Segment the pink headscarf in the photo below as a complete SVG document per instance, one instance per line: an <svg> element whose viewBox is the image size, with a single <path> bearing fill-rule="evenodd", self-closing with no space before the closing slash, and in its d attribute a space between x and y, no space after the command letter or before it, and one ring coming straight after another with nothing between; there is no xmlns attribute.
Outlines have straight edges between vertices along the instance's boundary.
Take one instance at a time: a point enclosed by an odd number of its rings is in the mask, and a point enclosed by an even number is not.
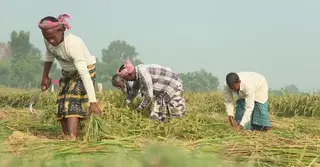
<svg viewBox="0 0 320 167"><path fill-rule="evenodd" d="M71 18L68 14L62 14L57 17L58 22L53 22L49 20L46 20L41 23L41 20L38 24L38 27L43 30L53 29L58 28L56 29L65 28L70 29L72 28L69 24L65 19L66 18L72 19Z"/></svg>
<svg viewBox="0 0 320 167"><path fill-rule="evenodd" d="M117 73L121 78L122 78L126 77L129 73L130 75L134 70L134 66L131 62L130 59L128 59L125 61L124 68L120 73L118 68Z"/></svg>

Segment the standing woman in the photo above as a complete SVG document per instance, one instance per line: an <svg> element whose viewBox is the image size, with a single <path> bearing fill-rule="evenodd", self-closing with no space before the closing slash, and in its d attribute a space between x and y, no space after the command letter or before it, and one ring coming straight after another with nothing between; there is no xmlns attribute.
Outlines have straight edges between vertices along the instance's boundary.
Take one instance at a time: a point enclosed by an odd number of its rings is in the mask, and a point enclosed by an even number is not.
<svg viewBox="0 0 320 167"><path fill-rule="evenodd" d="M79 121L87 116L86 107L89 102L89 111L93 113L100 113L101 111L97 104L94 84L96 76L95 70L96 58L90 54L88 49L82 39L70 33L65 33L65 29L70 29L71 27L65 19L71 17L64 13L57 18L50 16L41 19L38 25L42 32L46 49L46 53L44 59L44 67L42 79L42 91L48 90L49 84L49 73L53 62L56 58L62 68L62 77L59 82L60 90L57 99L58 108L57 111L57 116L61 123L63 133L70 136L74 140L77 136Z"/></svg>

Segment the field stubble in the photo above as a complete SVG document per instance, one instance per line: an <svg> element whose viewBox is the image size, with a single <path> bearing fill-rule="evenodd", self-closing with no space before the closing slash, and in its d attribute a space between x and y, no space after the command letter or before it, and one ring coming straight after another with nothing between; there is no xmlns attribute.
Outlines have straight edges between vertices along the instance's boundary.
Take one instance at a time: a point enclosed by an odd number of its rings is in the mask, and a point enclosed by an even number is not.
<svg viewBox="0 0 320 167"><path fill-rule="evenodd" d="M186 153L185 157L192 155L199 158L212 159L213 154L216 158L226 160L228 164L244 162L251 162L256 166L319 166L320 162L320 126L319 122L320 112L320 97L316 95L290 95L279 97L270 97L269 103L273 129L269 133L251 132L236 132L229 126L225 112L222 95L218 93L186 93L188 113L185 118L172 120L168 125L152 121L147 118L145 113L139 113L124 106L122 93L115 91L107 91L98 97L104 114L100 117L90 116L83 125L84 129L80 140L76 142L61 140L59 125L55 118L55 95L51 93L41 94L34 105L36 114L29 114L27 108L32 95L31 93L1 93L0 98L0 118L2 127L11 129L13 133L5 140L6 150L13 155L24 157L24 159L65 159L79 160L103 157L112 157L119 154L137 158L150 146L167 147L167 151L160 149L150 148L157 153L143 154L145 159L148 155L160 158L159 162L151 166L156 166L160 164L164 166L169 166L166 161L170 161L169 154L172 160L177 156L185 156L180 153L174 154L175 148L183 148ZM195 160L188 164L198 164ZM133 109L140 103L136 101ZM163 155L159 155L162 150Z"/></svg>

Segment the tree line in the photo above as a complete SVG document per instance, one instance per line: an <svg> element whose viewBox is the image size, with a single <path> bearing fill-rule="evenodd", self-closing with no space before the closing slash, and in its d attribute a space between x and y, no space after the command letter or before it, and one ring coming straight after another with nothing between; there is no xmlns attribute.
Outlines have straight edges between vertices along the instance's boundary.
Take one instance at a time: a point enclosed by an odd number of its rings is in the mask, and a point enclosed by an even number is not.
<svg viewBox="0 0 320 167"><path fill-rule="evenodd" d="M0 86L6 87L23 88L39 88L42 75L43 63L43 56L40 50L30 42L30 32L21 30L19 31L12 31L10 35L10 40L7 42L0 42ZM110 43L108 47L102 49L102 53L101 60L97 58L96 70L97 76L97 83L102 83L104 89L111 89L115 88L111 84L111 78L115 73L116 69L120 67L126 59L130 58L135 66L144 62L138 58L139 54L134 46L129 44L125 41L121 40L115 40ZM201 92L214 91L218 90L219 84L218 78L204 69L199 69L201 70L184 73L179 73L179 75L183 81L184 87L186 91ZM276 90L270 89L270 94L281 96L290 93L301 93L294 83L290 85L287 85L283 88ZM50 73L50 76L54 79L59 79L61 76L61 70L55 62L52 66Z"/></svg>
<svg viewBox="0 0 320 167"><path fill-rule="evenodd" d="M21 30L19 31L13 31L10 35L10 40L6 43L0 43L0 85L7 87L24 88L39 88L42 75L43 63L43 56L40 50L30 42L30 32ZM126 59L130 58L134 65L142 64L144 62L138 58L139 54L134 46L129 44L125 41L121 40L116 40L111 42L107 48L102 49L102 53L101 60L97 58L96 70L97 76L97 83L102 83L103 87L107 89L113 89L111 83L111 79L117 69L123 64ZM204 69L200 69L199 71L188 72L179 74L184 83L183 83L186 91L194 91L198 92L209 91L214 91L218 89L219 85L219 81L217 77ZM50 72L50 76L54 79L59 79L61 76L61 70L55 62Z"/></svg>

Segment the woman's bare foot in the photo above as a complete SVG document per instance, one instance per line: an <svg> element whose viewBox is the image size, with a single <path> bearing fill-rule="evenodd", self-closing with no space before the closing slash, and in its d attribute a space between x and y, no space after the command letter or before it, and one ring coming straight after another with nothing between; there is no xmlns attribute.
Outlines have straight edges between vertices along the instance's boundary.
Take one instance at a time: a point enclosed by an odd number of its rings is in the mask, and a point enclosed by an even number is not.
<svg viewBox="0 0 320 167"><path fill-rule="evenodd" d="M71 135L66 135L65 138L66 140L71 141L76 141L76 137L75 137Z"/></svg>

